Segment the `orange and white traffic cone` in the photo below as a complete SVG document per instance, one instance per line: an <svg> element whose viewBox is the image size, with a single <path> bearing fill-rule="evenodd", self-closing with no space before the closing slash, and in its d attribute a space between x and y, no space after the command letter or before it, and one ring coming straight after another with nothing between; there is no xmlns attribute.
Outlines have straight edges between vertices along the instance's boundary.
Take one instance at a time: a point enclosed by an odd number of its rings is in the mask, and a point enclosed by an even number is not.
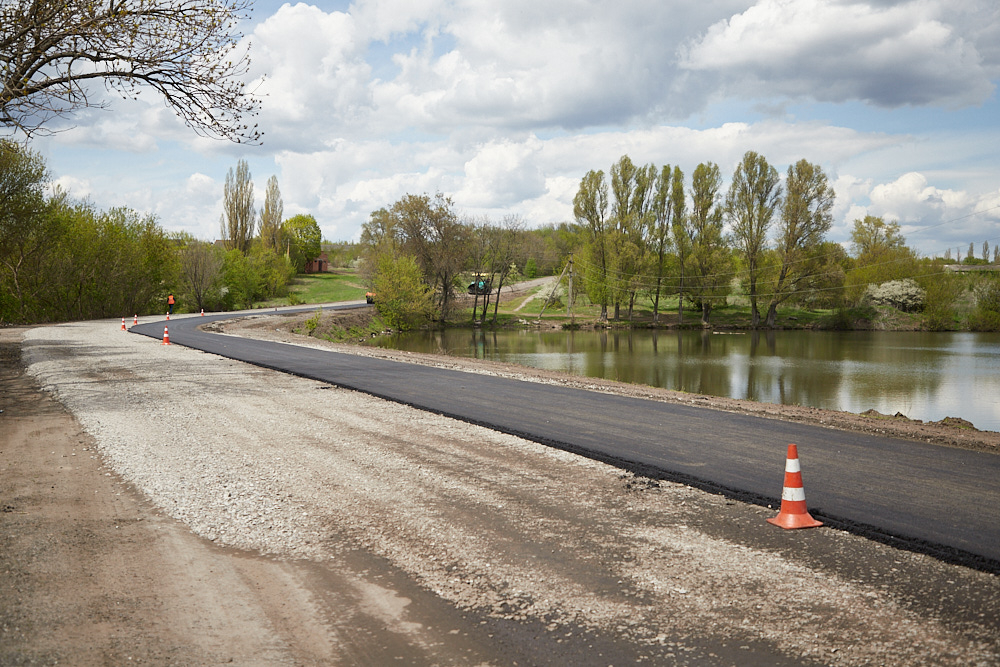
<svg viewBox="0 0 1000 667"><path fill-rule="evenodd" d="M205 309L201 309L201 316L204 316L205 315L204 310Z"/></svg>
<svg viewBox="0 0 1000 667"><path fill-rule="evenodd" d="M792 529L816 527L823 525L820 521L815 520L807 511L800 467L796 444L788 444L781 507L779 513L776 517L767 519L768 522L785 529Z"/></svg>
<svg viewBox="0 0 1000 667"><path fill-rule="evenodd" d="M133 325L138 325L137 313L136 315L135 313L134 318Z"/></svg>
<svg viewBox="0 0 1000 667"><path fill-rule="evenodd" d="M169 321L170 319L170 313L168 312L166 316L166 320Z"/></svg>
<svg viewBox="0 0 1000 667"><path fill-rule="evenodd" d="M121 326L121 330L126 330L125 318L123 316Z"/></svg>
<svg viewBox="0 0 1000 667"><path fill-rule="evenodd" d="M166 325L164 329L163 340L162 345L169 345L171 344L169 339L168 328Z"/></svg>

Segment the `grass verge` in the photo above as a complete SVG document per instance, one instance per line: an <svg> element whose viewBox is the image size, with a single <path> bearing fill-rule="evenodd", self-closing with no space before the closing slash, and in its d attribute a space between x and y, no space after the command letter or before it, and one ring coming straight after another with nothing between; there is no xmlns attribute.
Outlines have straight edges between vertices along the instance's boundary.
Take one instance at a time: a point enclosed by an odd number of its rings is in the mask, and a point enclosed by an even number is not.
<svg viewBox="0 0 1000 667"><path fill-rule="evenodd" d="M287 296L255 304L256 307L273 307L285 305L292 305L320 303L326 303L364 299L366 290L354 271L344 270L334 272L310 274L300 274L290 283Z"/></svg>

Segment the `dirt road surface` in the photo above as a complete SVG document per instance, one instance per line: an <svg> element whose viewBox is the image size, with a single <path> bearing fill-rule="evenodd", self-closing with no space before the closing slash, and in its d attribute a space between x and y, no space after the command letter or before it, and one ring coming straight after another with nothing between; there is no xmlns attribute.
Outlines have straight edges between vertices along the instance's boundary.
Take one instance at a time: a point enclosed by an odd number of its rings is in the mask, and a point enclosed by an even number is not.
<svg viewBox="0 0 1000 667"><path fill-rule="evenodd" d="M745 505L678 485L637 478L605 465L487 430L357 394L119 331L118 323L106 320L0 333L0 664L564 665L684 664L755 665L992 665L1000 663L1000 584L997 577L900 551L827 528L785 532L764 523L774 510Z"/></svg>

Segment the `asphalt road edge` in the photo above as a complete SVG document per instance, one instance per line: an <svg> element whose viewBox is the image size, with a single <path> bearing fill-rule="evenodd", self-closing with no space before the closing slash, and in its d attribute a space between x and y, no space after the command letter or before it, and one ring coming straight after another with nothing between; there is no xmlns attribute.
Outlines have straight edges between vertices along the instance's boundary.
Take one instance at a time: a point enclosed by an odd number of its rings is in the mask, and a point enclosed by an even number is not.
<svg viewBox="0 0 1000 667"><path fill-rule="evenodd" d="M490 422L452 413L410 401L406 401L346 383L332 381L305 373L288 370L277 365L244 360L216 352L211 353L220 356L264 368L372 396L377 398L495 431L598 461L642 477L681 484L736 501L772 508L780 506L781 497L763 495L731 487L703 478L617 457L562 441L540 437L527 432L507 428ZM821 507L809 507L810 514L830 527L898 549L929 556L943 562L995 575L1000 575L1000 561L958 548L893 532L877 526L848 519L824 512ZM232 319L259 314L253 312L242 314L229 313L225 319ZM159 338L153 331L137 330L133 332L153 338ZM171 342L171 344L200 349L181 343ZM206 335L221 335L202 331Z"/></svg>

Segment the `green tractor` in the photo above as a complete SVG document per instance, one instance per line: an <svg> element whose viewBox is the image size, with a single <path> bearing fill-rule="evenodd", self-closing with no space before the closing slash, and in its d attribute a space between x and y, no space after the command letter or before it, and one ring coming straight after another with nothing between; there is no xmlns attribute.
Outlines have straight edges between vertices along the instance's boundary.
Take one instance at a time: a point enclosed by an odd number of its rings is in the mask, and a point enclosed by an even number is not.
<svg viewBox="0 0 1000 667"><path fill-rule="evenodd" d="M479 277L469 284L467 291L469 295L487 295L491 293L491 280Z"/></svg>

